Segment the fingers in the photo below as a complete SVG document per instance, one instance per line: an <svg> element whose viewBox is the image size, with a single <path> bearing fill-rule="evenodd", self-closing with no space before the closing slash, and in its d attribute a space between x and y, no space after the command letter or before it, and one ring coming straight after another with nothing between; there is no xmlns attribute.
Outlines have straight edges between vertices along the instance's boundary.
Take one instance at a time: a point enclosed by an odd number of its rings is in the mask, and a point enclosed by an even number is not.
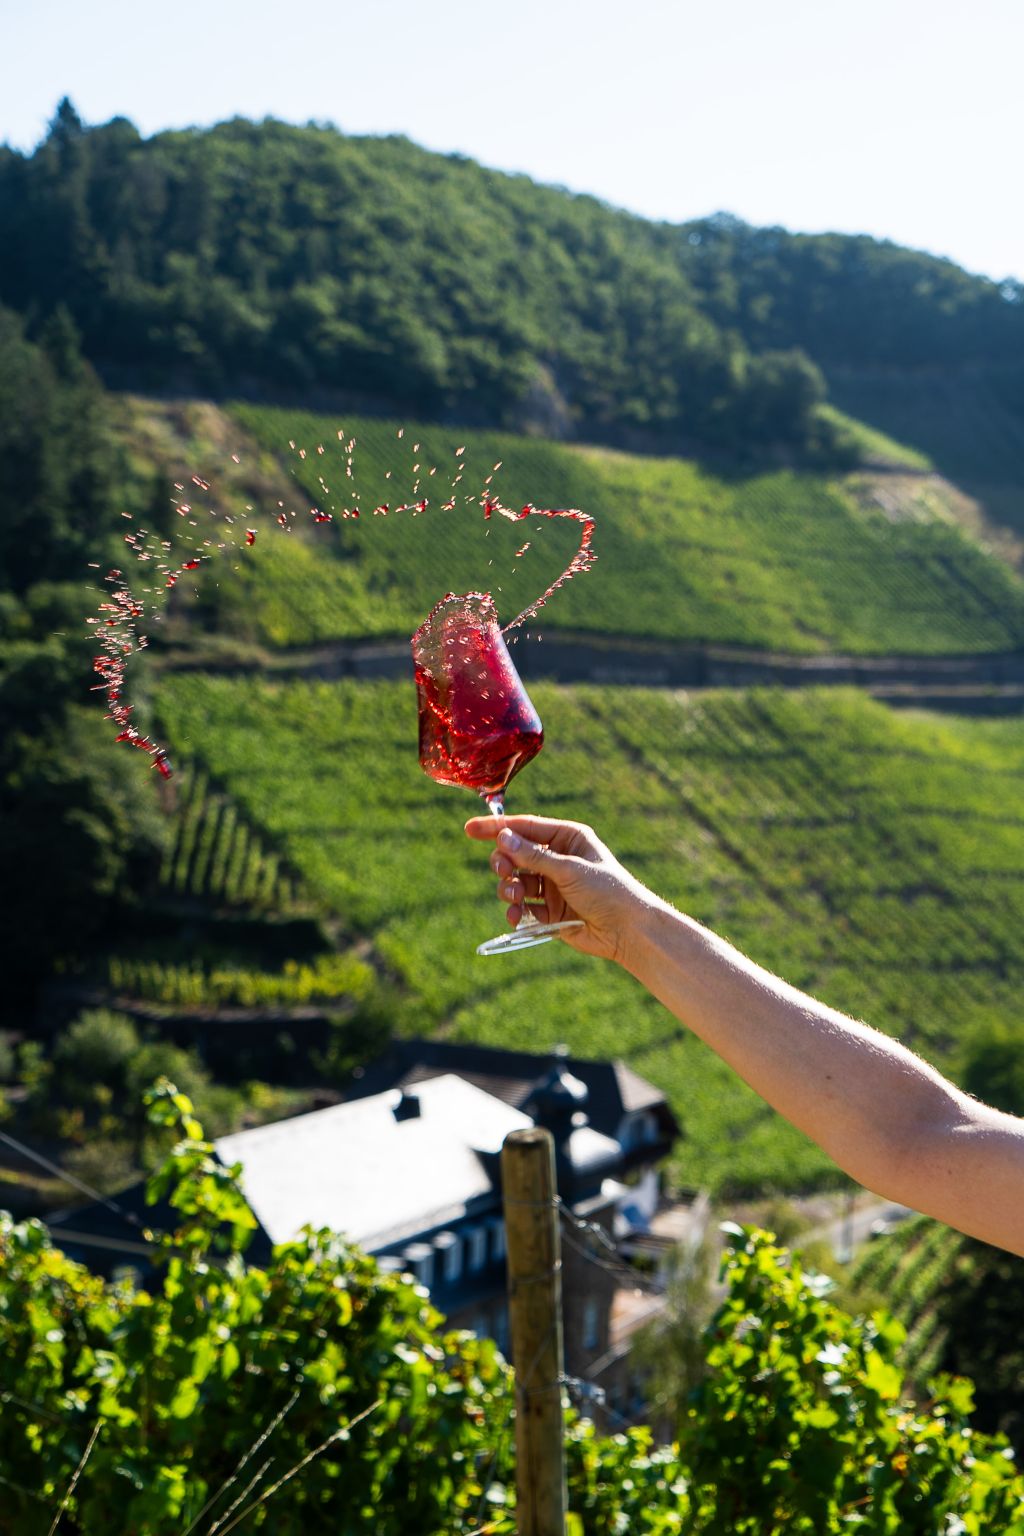
<svg viewBox="0 0 1024 1536"><path fill-rule="evenodd" d="M508 826L499 831L497 842L497 850L511 860L518 870L542 876L546 874L557 877L558 870L566 862L564 856L543 845L531 841Z"/></svg>
<svg viewBox="0 0 1024 1536"><path fill-rule="evenodd" d="M517 926L526 910L539 921L546 922L551 920L551 913L547 901L532 901L528 904L524 901L521 889L515 898L510 900L507 908L506 916L509 923L513 927ZM509 900L503 893L507 886L501 885L499 889L499 896L504 900Z"/></svg>
<svg viewBox="0 0 1024 1536"><path fill-rule="evenodd" d="M513 833L532 842L549 846L559 852L583 852L588 839L594 838L591 830L581 824L533 815L518 815L498 817L488 815L471 818L465 825L467 835L477 840L494 841L502 831L508 829Z"/></svg>
<svg viewBox="0 0 1024 1536"><path fill-rule="evenodd" d="M531 874L523 874L512 878L506 877L499 879L497 893L500 899L521 905L525 901L538 902L544 899L544 890L542 877Z"/></svg>

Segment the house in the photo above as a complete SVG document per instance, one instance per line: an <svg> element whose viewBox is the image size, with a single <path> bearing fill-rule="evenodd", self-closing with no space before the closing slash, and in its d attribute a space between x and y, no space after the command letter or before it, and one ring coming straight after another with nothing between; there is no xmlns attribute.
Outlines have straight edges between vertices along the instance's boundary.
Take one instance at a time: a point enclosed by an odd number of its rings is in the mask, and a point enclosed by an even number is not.
<svg viewBox="0 0 1024 1536"><path fill-rule="evenodd" d="M646 1230L658 1203L657 1165L680 1131L660 1092L622 1064L426 1041L403 1041L365 1069L344 1102L220 1138L213 1145L224 1164L242 1164L241 1186L259 1224L247 1255L257 1265L307 1225L338 1230L377 1258L383 1268L414 1274L454 1327L468 1327L509 1349L500 1171L501 1145L510 1131L541 1123L554 1135L559 1189L568 1222L562 1251L566 1373L585 1379L600 1362L603 1385L627 1404L626 1364L629 1333L652 1311L652 1298L637 1296L626 1261L616 1257L615 1243ZM174 1217L147 1208L141 1183L118 1195L115 1201L56 1213L47 1221L56 1242L73 1256L107 1273L122 1265L145 1269L148 1256L141 1225L172 1225Z"/></svg>

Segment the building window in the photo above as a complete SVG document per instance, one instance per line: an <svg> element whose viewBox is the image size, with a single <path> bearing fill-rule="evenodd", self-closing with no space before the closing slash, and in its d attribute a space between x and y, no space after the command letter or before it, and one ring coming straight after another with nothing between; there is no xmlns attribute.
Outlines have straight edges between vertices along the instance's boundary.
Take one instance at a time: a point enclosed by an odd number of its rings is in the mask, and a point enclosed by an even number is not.
<svg viewBox="0 0 1024 1536"><path fill-rule="evenodd" d="M468 1267L471 1272L475 1272L484 1268L487 1258L487 1229L483 1225L472 1228L468 1233Z"/></svg>
<svg viewBox="0 0 1024 1536"><path fill-rule="evenodd" d="M600 1342L600 1310L598 1301L594 1298L586 1298L583 1309L582 1332L582 1346L585 1350L592 1351L598 1349Z"/></svg>
<svg viewBox="0 0 1024 1536"><path fill-rule="evenodd" d="M622 1125L620 1136L620 1144L625 1151L656 1144L659 1140L660 1130L658 1118L651 1110L645 1110L629 1115Z"/></svg>
<svg viewBox="0 0 1024 1536"><path fill-rule="evenodd" d="M435 1238L434 1247L441 1258L443 1279L450 1283L458 1281L462 1270L462 1245L460 1239L453 1232L443 1232Z"/></svg>
<svg viewBox="0 0 1024 1536"><path fill-rule="evenodd" d="M418 1282L429 1289L433 1282L434 1272L434 1250L429 1244L421 1242L409 1244L404 1253L405 1263Z"/></svg>
<svg viewBox="0 0 1024 1536"><path fill-rule="evenodd" d="M493 1257L497 1260L504 1259L506 1252L506 1237L504 1223L500 1218L492 1222L493 1240Z"/></svg>

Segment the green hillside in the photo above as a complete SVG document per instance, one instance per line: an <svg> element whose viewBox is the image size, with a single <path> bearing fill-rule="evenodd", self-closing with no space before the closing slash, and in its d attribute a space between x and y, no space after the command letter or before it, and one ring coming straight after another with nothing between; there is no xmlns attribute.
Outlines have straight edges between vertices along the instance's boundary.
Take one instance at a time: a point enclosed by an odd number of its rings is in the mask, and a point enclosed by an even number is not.
<svg viewBox="0 0 1024 1536"><path fill-rule="evenodd" d="M652 691L539 687L533 690L547 729L546 750L513 787L509 806L592 820L619 854L656 888L793 982L891 1032L953 1069L969 1032L997 1016L1024 1032L1021 1008L1024 828L1016 791L1024 761L1024 724L897 716L851 692L715 694L689 698ZM482 961L471 950L504 922L483 853L464 840L460 827L474 801L428 782L416 764L415 698L409 685L272 683L191 675L164 677L159 707L173 746L196 754L329 910L372 939L404 989L394 1022L406 1031L437 1031L535 1049L560 1041L586 1055L622 1054L669 1093L688 1133L673 1170L686 1185L798 1187L826 1175L829 1165L626 977L555 945L529 955Z"/></svg>
<svg viewBox="0 0 1024 1536"><path fill-rule="evenodd" d="M675 231L680 260L707 311L721 324L735 326L753 348L800 347L830 376L836 367L932 370L994 365L1013 368L1021 381L1021 344L1024 333L1024 285L1012 278L999 282L972 275L948 260L865 235L795 233L779 227L754 227L726 213L691 222Z"/></svg>
<svg viewBox="0 0 1024 1536"><path fill-rule="evenodd" d="M859 369L839 367L829 377L834 399L853 415L927 454L937 470L978 502L990 527L1010 529L1019 542L1024 536L1024 378L1019 369L980 368L956 370Z"/></svg>
<svg viewBox="0 0 1024 1536"><path fill-rule="evenodd" d="M598 563L590 573L566 586L535 623L540 630L685 643L718 643L788 652L923 655L1013 650L1024 641L1024 582L962 533L944 506L941 484L915 479L913 465L897 464L906 481L901 501L885 488L884 505L863 491L862 478L786 470L726 475L684 460L641 457L514 436L354 418L320 417L251 405L232 408L243 471L233 471L226 439L217 450L186 435L177 444L174 474L198 465L215 483L214 502L262 528L257 543L206 569L196 588L205 622L234 637L284 647L377 636L407 637L443 591L488 588L509 620L552 582L573 554L580 530L571 522L484 520L479 502L487 480L508 506L580 507L595 516ZM286 535L277 525L278 499L252 492L244 465L276 462L286 511L295 514ZM422 497L431 501L425 513L373 511ZM864 451L899 451L865 432ZM330 524L313 524L310 508L334 514ZM243 485L232 493L231 474L243 474ZM358 506L358 522L342 514Z"/></svg>

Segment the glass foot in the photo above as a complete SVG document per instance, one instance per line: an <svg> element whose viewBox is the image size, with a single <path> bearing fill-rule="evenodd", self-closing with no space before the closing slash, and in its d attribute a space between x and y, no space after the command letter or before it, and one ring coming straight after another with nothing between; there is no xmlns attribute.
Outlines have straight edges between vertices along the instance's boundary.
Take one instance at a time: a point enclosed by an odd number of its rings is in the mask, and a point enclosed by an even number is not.
<svg viewBox="0 0 1024 1536"><path fill-rule="evenodd" d="M520 923L515 929L477 945L476 954L486 956L504 953L535 946L549 941L561 932L583 927L584 923L580 920L572 920L550 923L541 923L531 918Z"/></svg>

